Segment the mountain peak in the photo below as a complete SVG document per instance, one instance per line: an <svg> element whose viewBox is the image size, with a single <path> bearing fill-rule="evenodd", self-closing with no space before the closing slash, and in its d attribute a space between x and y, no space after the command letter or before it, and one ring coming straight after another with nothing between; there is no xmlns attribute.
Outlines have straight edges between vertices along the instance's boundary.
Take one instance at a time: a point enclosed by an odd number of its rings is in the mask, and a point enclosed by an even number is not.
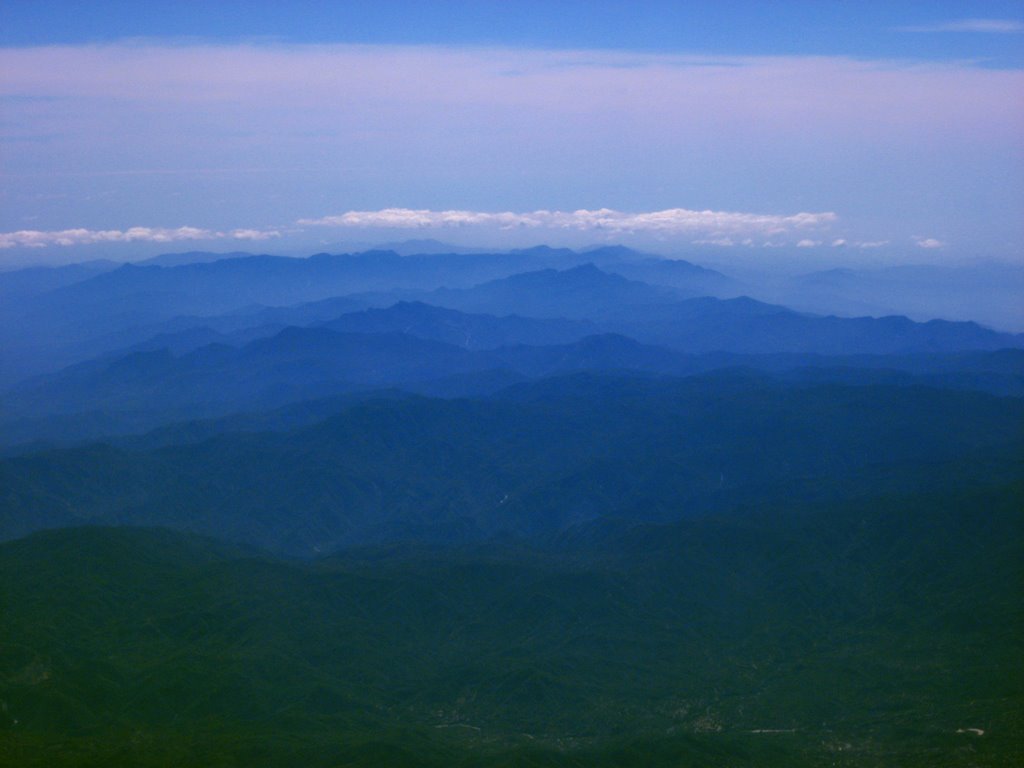
<svg viewBox="0 0 1024 768"><path fill-rule="evenodd" d="M556 248L546 245L540 245L522 249L512 249L509 253L517 255L524 255L545 257L560 256L570 256L575 255L575 252L567 248Z"/></svg>
<svg viewBox="0 0 1024 768"><path fill-rule="evenodd" d="M634 261L649 258L648 254L640 252L621 244L595 246L583 249L580 253L596 261L612 260L625 261Z"/></svg>

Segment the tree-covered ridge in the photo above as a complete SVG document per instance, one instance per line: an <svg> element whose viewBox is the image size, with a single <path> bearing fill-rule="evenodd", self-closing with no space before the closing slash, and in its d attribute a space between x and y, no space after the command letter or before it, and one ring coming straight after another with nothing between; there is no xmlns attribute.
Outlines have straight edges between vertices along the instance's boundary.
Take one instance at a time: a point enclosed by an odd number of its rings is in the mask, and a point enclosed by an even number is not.
<svg viewBox="0 0 1024 768"><path fill-rule="evenodd" d="M444 400L408 397L362 401L310 426L273 433L224 433L197 443L138 449L100 444L0 459L6 497L0 531L7 538L43 527L91 522L168 526L308 557L353 544L415 539L444 542L482 540L495 535L549 533L607 517L643 522L690 518L758 501L853 498L878 491L925 488L968 465L976 479L1014 477L1024 441L1024 400L975 393L895 386L788 386L750 374L719 374L687 379L641 379L579 375L514 386L488 399Z"/></svg>

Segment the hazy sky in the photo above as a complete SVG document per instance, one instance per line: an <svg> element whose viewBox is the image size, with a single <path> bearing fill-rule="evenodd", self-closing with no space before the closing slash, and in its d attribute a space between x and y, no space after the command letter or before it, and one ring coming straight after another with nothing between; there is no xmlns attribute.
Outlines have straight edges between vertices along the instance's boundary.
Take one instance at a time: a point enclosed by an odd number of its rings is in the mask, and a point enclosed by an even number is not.
<svg viewBox="0 0 1024 768"><path fill-rule="evenodd" d="M311 252L333 244L431 237L452 242L494 244L627 242L670 252L712 247L750 261L799 252L823 262L946 261L1024 258L1024 5L1020 2L380 2L376 8L361 2L64 2L0 0L0 263L50 263L106 255L119 259L185 249Z"/></svg>

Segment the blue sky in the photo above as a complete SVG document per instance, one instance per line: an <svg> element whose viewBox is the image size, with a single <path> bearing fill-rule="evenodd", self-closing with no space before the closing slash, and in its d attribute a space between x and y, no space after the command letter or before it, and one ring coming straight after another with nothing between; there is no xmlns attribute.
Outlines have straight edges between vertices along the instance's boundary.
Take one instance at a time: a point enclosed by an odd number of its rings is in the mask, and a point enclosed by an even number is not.
<svg viewBox="0 0 1024 768"><path fill-rule="evenodd" d="M0 45L80 44L136 37L185 38L216 40L264 39L300 43L507 45L547 48L586 48L749 55L846 55L877 58L906 57L929 59L986 59L996 66L1020 66L1024 61L1024 49L1016 36L969 32L937 34L906 33L916 28L936 28L970 19L1024 23L1024 5L1020 2L879 1L833 2L826 0L682 2L635 2L532 0L426 0L380 3L325 1L268 2L264 0L149 2L95 0L86 6L76 0L5 0L0 18Z"/></svg>
<svg viewBox="0 0 1024 768"><path fill-rule="evenodd" d="M823 262L1019 260L1024 202L1024 4L1014 3L647 2L151 3L0 2L0 263L52 262L107 255L124 258L187 247L298 252L338 244L420 237L483 244L630 242L669 253L713 247L750 262L796 253Z"/></svg>

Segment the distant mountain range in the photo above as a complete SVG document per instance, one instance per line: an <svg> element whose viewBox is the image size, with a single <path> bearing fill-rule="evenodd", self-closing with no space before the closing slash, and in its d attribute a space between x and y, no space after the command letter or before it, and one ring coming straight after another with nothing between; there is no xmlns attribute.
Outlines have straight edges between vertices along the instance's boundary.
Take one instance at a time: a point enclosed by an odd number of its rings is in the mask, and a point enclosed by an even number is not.
<svg viewBox="0 0 1024 768"><path fill-rule="evenodd" d="M648 307L698 297L733 298L748 292L763 296L772 293L682 260L660 259L619 246L603 246L582 252L541 247L502 253L434 253L402 256L390 250L297 258L197 252L160 256L140 264L119 265L104 261L58 268L37 268L0 273L0 387L8 387L23 378L114 351L146 344L151 337L207 327L220 335L267 325L267 332L331 319L344 311L371 306L384 308L401 301L417 301L480 314L573 319L595 321L629 311L624 307ZM887 349L920 349L925 342L923 332L899 343L880 343L867 331L853 336L854 348L829 347L826 340L806 344L797 328L760 333L760 340L731 351L781 351L878 352ZM684 349L708 349L695 338L675 339L663 329L644 329L619 317L615 323L603 323L602 330L635 335L641 341L667 344ZM946 332L930 335L931 349L968 348L1013 342L1009 340L985 342L978 333L950 343ZM816 289L790 293L806 305ZM655 316L649 319L656 325L672 320ZM836 301L837 307L850 307L850 302ZM333 303L336 312L320 311ZM904 279L899 289L909 295Z"/></svg>
<svg viewBox="0 0 1024 768"><path fill-rule="evenodd" d="M222 417L350 393L393 388L445 397L487 394L521 381L576 371L621 371L662 376L685 376L718 368L743 366L800 381L923 384L1015 395L1022 387L1018 358L999 350L1024 349L1024 336L997 332L970 322L914 322L904 317L850 318L809 314L743 297L692 296L712 284L725 295L737 285L723 275L686 262L660 260L620 247L593 248L584 253L540 247L503 254L436 254L404 257L388 251L297 259L239 254L177 254L160 261L179 266L95 265L5 273L0 280L3 347L0 380L4 385L0 443L7 446L43 439L75 440L107 434L138 433L182 419ZM972 352L992 352L990 357L965 356ZM650 284L626 274L659 280Z"/></svg>
<svg viewBox="0 0 1024 768"><path fill-rule="evenodd" d="M489 312L499 314L517 313L529 316L550 318L599 319L616 308L669 302L681 296L676 290L626 279L620 275L603 272L591 263L561 271L552 269L523 273L491 281L469 288L462 289L440 288L426 295L424 302L474 312Z"/></svg>
<svg viewBox="0 0 1024 768"><path fill-rule="evenodd" d="M544 266L566 268L588 261L585 257L568 250L532 250L515 253L400 255L385 250L348 255L317 254L306 259L238 254L184 254L159 257L149 266L100 264L0 273L0 387L22 378L144 341L157 333L182 330L181 318L207 318L265 308L314 303L372 291L426 292L442 286L464 287ZM387 304L407 296L403 293ZM191 325L210 324L201 320Z"/></svg>
<svg viewBox="0 0 1024 768"><path fill-rule="evenodd" d="M131 262L136 266L149 266L172 267L208 263L229 259L250 258L254 255L247 252L216 252L192 251L187 252L163 254L142 260Z"/></svg>
<svg viewBox="0 0 1024 768"><path fill-rule="evenodd" d="M951 266L925 265L907 265L869 269L832 269L781 279L751 282L746 290L762 298L806 311L847 315L906 315L917 320L940 318L955 320L972 320L991 327L1018 332L1024 331L1024 303L1018 298L1024 294L1024 265L980 262L974 264Z"/></svg>
<svg viewBox="0 0 1024 768"><path fill-rule="evenodd" d="M4 396L8 415L0 421L0 441L11 444L61 433L67 438L141 431L192 415L208 418L352 392L394 387L441 396L487 393L520 380L579 371L628 371L653 375L683 376L724 367L744 366L808 380L925 383L1015 395L1024 388L1023 350L1012 354L1022 339L967 323L914 323L905 318L853 319L811 316L747 299L677 299L670 291L601 272L591 265L563 271L535 272L483 284L475 289L437 291L432 298L466 306L516 307L539 314L574 305L581 319L486 315L410 302L346 313L324 323L316 318L359 302L346 299L222 316L218 322L225 331L184 323L185 330L161 334L120 353L103 356L19 385ZM288 320L315 321L307 327L285 325Z"/></svg>
<svg viewBox="0 0 1024 768"><path fill-rule="evenodd" d="M671 303L619 309L605 320L608 326L647 342L663 344L687 351L729 351L747 353L779 352L829 354L896 354L950 352L977 349L991 350L1024 346L1024 334L1000 333L971 322L954 322L938 320L918 324L903 316L850 318L812 315L742 297L728 300L701 298Z"/></svg>

